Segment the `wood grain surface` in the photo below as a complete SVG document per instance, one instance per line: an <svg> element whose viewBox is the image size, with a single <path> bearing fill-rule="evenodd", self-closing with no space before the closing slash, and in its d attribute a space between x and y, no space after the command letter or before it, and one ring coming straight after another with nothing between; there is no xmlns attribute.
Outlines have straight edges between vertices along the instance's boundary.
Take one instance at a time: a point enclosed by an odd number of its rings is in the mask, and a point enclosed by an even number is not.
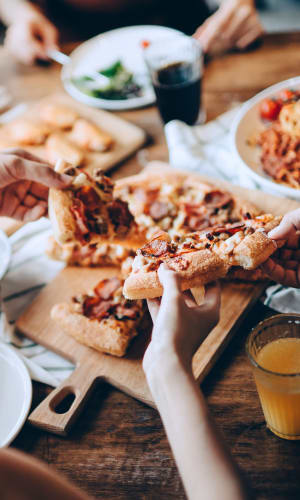
<svg viewBox="0 0 300 500"><path fill-rule="evenodd" d="M52 435L27 424L12 445L41 459L58 470L95 498L111 500L143 500L172 499L181 500L186 499L158 412L102 382L96 389L76 425L67 438ZM255 324L274 312L258 302L239 327L235 337L202 385L209 408L233 455L259 500L295 500L300 498L300 480L299 443L280 439L273 435L266 428L244 346L246 337ZM209 120L229 109L233 103L244 101L269 85L299 74L300 60L300 34L266 35L260 47L253 51L244 53L232 53L210 61L205 68L203 100ZM59 66L54 65L49 68L21 68L2 50L0 54L0 83L8 85L16 101L40 97L61 89ZM151 138L146 150L149 160L167 160L167 150L157 109L153 107L142 110L122 112L117 114L145 129ZM136 173L141 169L137 158L131 158L115 173L116 178ZM52 389L34 382L33 410Z"/></svg>

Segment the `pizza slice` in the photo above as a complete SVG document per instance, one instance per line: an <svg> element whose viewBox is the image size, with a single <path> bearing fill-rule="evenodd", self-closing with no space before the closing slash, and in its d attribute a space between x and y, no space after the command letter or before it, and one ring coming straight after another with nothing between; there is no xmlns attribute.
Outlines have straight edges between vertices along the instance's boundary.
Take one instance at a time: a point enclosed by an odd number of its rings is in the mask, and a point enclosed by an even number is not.
<svg viewBox="0 0 300 500"><path fill-rule="evenodd" d="M147 298L152 298L160 296L163 290L158 277L157 271L160 264L164 262L172 269L178 273L181 278L181 286L182 290L190 289L226 276L231 267L238 266L248 270L255 269L278 249L276 243L267 237L267 233L280 223L281 218L266 214L252 219L246 217L244 221L214 227L204 231L196 232L184 236L178 235L172 240L167 233L161 233L143 247L139 249L132 265L132 272L126 280L124 286L124 294L128 299Z"/></svg>
<svg viewBox="0 0 300 500"><path fill-rule="evenodd" d="M66 303L56 304L51 311L51 318L59 324L64 332L71 336L81 343L102 352L114 355L119 357L124 356L131 340L138 334L138 329L145 312L145 305L142 300L133 301L129 301L125 299L122 293L122 281L116 277L103 280L97 284L92 293L87 294L83 294L73 297L70 303Z"/></svg>
<svg viewBox="0 0 300 500"><path fill-rule="evenodd" d="M135 254L133 250L128 249L123 246L106 243L90 243L82 246L79 242L68 243L60 246L56 241L52 235L48 241L46 253L50 258L64 262L68 265L72 266L91 267L116 266L121 266L127 259L132 258Z"/></svg>
<svg viewBox="0 0 300 500"><path fill-rule="evenodd" d="M93 177L73 167L60 160L55 167L56 171L70 175L73 179L72 185L65 190L49 189L49 215L53 228L55 240L60 244L75 242L83 244L99 242L121 244L130 248L138 248L145 240L144 236L140 233L126 202L113 197L114 183L100 171L95 173Z"/></svg>
<svg viewBox="0 0 300 500"><path fill-rule="evenodd" d="M236 222L243 220L243 216L248 213L251 218L257 216L260 212L253 204L238 197L222 189L200 180L195 176L183 172L173 171L169 169L161 171L147 172L116 181L115 194L124 201L128 202L130 210L139 226L145 233L149 241L159 229L166 231L172 236L178 234L188 234L193 231L199 231L217 225Z"/></svg>

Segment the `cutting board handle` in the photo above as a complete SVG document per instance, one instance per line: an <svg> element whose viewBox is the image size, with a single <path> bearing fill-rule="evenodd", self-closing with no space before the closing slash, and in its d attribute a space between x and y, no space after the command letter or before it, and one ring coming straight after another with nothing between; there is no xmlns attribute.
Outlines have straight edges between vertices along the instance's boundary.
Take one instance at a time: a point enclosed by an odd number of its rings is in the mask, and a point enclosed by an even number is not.
<svg viewBox="0 0 300 500"><path fill-rule="evenodd" d="M98 377L92 371L90 363L76 366L73 373L54 390L48 395L30 415L28 420L33 425L53 433L66 436L70 428L82 410L93 388Z"/></svg>

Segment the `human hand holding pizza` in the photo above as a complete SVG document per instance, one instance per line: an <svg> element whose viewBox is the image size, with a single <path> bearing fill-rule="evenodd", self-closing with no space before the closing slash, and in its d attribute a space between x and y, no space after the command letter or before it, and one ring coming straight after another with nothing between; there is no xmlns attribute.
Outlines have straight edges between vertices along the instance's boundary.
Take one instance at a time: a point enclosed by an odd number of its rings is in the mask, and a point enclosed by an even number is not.
<svg viewBox="0 0 300 500"><path fill-rule="evenodd" d="M278 226L268 233L269 237L277 242L284 242L284 245L270 258L261 266L271 279L286 286L291 286L295 288L300 288L300 250L299 246L300 232L300 208L285 215L282 220L279 226Z"/></svg>
<svg viewBox="0 0 300 500"><path fill-rule="evenodd" d="M217 323L219 318L220 300L220 293L218 285L215 283L206 286L206 290L204 303L198 307L189 290L181 294L178 274L168 269L166 265L161 265L158 271L159 277L164 289L164 292L161 300L155 299L148 300L148 306L154 325L151 342L149 345L144 358L144 369L147 370L154 361L160 357L160 354L168 356L174 354L179 359L186 369L190 370L192 358L198 347Z"/></svg>
<svg viewBox="0 0 300 500"><path fill-rule="evenodd" d="M50 187L62 189L68 186L71 181L68 176L59 174L52 169L49 164L37 157L21 149L8 149L0 153L0 215L12 217L25 222L35 220L47 214L48 206L48 191Z"/></svg>

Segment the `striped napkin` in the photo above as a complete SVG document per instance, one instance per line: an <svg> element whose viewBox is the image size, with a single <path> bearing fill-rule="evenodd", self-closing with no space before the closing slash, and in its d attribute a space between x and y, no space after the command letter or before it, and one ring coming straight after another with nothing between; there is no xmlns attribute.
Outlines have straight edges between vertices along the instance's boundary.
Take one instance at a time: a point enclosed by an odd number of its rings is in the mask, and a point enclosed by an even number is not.
<svg viewBox="0 0 300 500"><path fill-rule="evenodd" d="M235 160L231 151L231 138L230 133L231 125L239 108L238 106L221 115L216 119L204 125L199 125L191 127L180 121L174 120L168 123L165 127L165 132L169 153L169 161L175 168L195 171L213 178L220 178L228 181L233 184L252 189L259 189L266 192L266 188L261 185L246 175L239 167ZM286 287L279 285L270 286L266 291L266 297L264 303L275 310L284 313L300 313L300 290ZM271 194L277 194L271 190L267 190Z"/></svg>
<svg viewBox="0 0 300 500"><path fill-rule="evenodd" d="M51 232L51 226L48 219L43 218L36 222L26 224L9 238L12 251L12 258L7 272L1 282L2 310L0 318L0 341L7 343L22 358L28 369L32 379L42 382L54 387L70 375L74 367L70 362L30 340L16 333L13 325L19 316L31 303L47 282L48 284L62 268L63 264L49 259L45 254L46 243Z"/></svg>

